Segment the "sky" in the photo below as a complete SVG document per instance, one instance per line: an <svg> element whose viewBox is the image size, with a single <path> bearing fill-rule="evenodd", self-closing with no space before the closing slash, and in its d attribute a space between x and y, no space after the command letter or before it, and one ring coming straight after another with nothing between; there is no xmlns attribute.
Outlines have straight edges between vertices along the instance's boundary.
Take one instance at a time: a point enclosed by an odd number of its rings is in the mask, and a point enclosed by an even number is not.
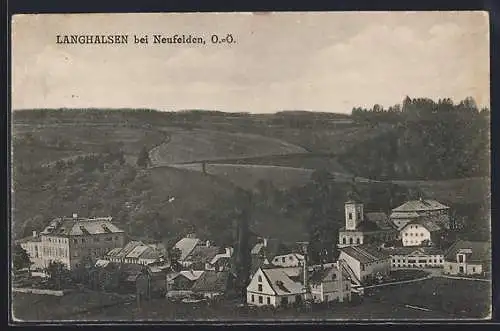
<svg viewBox="0 0 500 331"><path fill-rule="evenodd" d="M317 13L265 13L119 14L51 14L14 16L12 26L12 108L151 108L160 110L205 109L233 112L269 113L284 110L301 110L348 113L355 107L372 107L375 103L387 107L401 102L407 94L411 97L450 98L456 102L472 95L480 107L489 105L489 21L486 12L343 12ZM144 35L161 34L165 36L188 34L205 37L207 45L135 45L130 40L128 45L72 45L56 43L56 36L73 34L113 34ZM209 40L213 33L225 37L229 32L237 43L212 45Z"/></svg>

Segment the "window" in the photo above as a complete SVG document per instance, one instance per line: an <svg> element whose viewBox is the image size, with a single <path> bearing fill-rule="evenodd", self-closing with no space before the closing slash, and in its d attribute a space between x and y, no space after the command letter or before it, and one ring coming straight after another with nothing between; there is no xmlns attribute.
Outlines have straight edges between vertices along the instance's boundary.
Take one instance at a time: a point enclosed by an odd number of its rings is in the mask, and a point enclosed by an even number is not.
<svg viewBox="0 0 500 331"><path fill-rule="evenodd" d="M405 233L405 236L408 236L408 233Z"/></svg>
<svg viewBox="0 0 500 331"><path fill-rule="evenodd" d="M364 271L365 270L365 266L363 263L361 266L361 270Z"/></svg>
<svg viewBox="0 0 500 331"><path fill-rule="evenodd" d="M348 215L349 220L352 220L352 213L349 213L349 217Z"/></svg>
<svg viewBox="0 0 500 331"><path fill-rule="evenodd" d="M262 282L262 278L260 274L258 277L258 282Z"/></svg>
<svg viewBox="0 0 500 331"><path fill-rule="evenodd" d="M251 302L254 302L254 296L252 293L251 298Z"/></svg>
<svg viewBox="0 0 500 331"><path fill-rule="evenodd" d="M262 304L263 303L263 299L262 296L259 296L259 303Z"/></svg>
<svg viewBox="0 0 500 331"><path fill-rule="evenodd" d="M73 242L76 243L78 242L77 239L73 239Z"/></svg>
<svg viewBox="0 0 500 331"><path fill-rule="evenodd" d="M476 272L476 268L474 266L472 269L473 272Z"/></svg>
<svg viewBox="0 0 500 331"><path fill-rule="evenodd" d="M289 256L289 260L293 260L293 257L291 256Z"/></svg>
<svg viewBox="0 0 500 331"><path fill-rule="evenodd" d="M343 244L344 244L348 243L346 242L346 238L344 236L342 239Z"/></svg>
<svg viewBox="0 0 500 331"><path fill-rule="evenodd" d="M360 238L357 238L356 241L357 244L360 244Z"/></svg>
<svg viewBox="0 0 500 331"><path fill-rule="evenodd" d="M450 264L449 269L452 270L452 266Z"/></svg>
<svg viewBox="0 0 500 331"><path fill-rule="evenodd" d="M267 297L267 304L270 305L271 304L270 301L270 297Z"/></svg>
<svg viewBox="0 0 500 331"><path fill-rule="evenodd" d="M261 292L262 290L262 284L258 284L258 291Z"/></svg>
<svg viewBox="0 0 500 331"><path fill-rule="evenodd" d="M410 236L413 236L413 233L410 233Z"/></svg>
<svg viewBox="0 0 500 331"><path fill-rule="evenodd" d="M463 254L459 254L457 255L458 261L458 263L464 263L465 261L464 255Z"/></svg>
<svg viewBox="0 0 500 331"><path fill-rule="evenodd" d="M286 258L284 257L282 257L282 263L285 263L286 262Z"/></svg>
<svg viewBox="0 0 500 331"><path fill-rule="evenodd" d="M352 244L353 244L353 238L349 238L349 243Z"/></svg>
<svg viewBox="0 0 500 331"><path fill-rule="evenodd" d="M359 220L360 218L361 220L361 213L358 212L357 216Z"/></svg>

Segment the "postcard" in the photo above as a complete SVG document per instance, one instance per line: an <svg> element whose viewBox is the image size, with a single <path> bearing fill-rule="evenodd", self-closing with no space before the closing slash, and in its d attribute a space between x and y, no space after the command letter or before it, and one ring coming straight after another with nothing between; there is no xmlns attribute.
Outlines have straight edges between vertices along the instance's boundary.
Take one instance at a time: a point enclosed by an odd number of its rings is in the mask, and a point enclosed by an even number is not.
<svg viewBox="0 0 500 331"><path fill-rule="evenodd" d="M71 323L128 321L186 322L367 321L485 320L491 318L491 262L489 20L487 12L473 11L414 12L324 12L57 14L16 15L12 17L11 148L11 323Z"/></svg>

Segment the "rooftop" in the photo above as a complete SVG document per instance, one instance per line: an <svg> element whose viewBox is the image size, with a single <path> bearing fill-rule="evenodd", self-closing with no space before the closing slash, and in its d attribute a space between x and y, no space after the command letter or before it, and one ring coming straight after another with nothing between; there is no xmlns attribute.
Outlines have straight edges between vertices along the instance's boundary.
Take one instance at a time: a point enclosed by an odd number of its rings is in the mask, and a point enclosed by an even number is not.
<svg viewBox="0 0 500 331"><path fill-rule="evenodd" d="M443 255L443 251L435 247L413 247L405 246L407 247L402 246L404 247L385 248L384 251L389 254L392 255L400 255L404 256L411 255Z"/></svg>
<svg viewBox="0 0 500 331"><path fill-rule="evenodd" d="M186 237L181 239L173 246L181 251L180 261L184 261L193 250L200 242L200 240L196 238Z"/></svg>
<svg viewBox="0 0 500 331"><path fill-rule="evenodd" d="M449 207L444 205L439 202L435 200L425 199L420 199L416 200L412 200L408 201L392 210L394 212L409 212L416 211L414 212L425 211L432 211L449 209Z"/></svg>
<svg viewBox="0 0 500 331"><path fill-rule="evenodd" d="M379 261L388 258L388 254L381 249L370 245L361 245L359 246L350 246L342 248L341 247L341 251L350 256L354 258L362 263L370 263Z"/></svg>
<svg viewBox="0 0 500 331"><path fill-rule="evenodd" d="M491 261L492 256L491 253L491 243L488 242L472 241L459 240L452 245L445 253L445 260L452 261L456 261L456 253L462 252L467 255L467 261L472 262L480 262Z"/></svg>
<svg viewBox="0 0 500 331"><path fill-rule="evenodd" d="M270 269L266 268L261 269L270 284L270 285L277 295L299 294L304 292L304 288L301 283L293 281L282 269L278 268L274 268Z"/></svg>
<svg viewBox="0 0 500 331"><path fill-rule="evenodd" d="M51 221L49 225L40 233L43 235L66 236L95 235L100 234L124 233L124 231L120 229L112 223L112 217L90 218L80 218L76 217L72 218L63 217L61 218L57 218Z"/></svg>
<svg viewBox="0 0 500 331"><path fill-rule="evenodd" d="M221 293L225 292L228 286L229 278L229 273L224 271L222 272L209 271L205 271L194 283L191 289L194 292L217 292Z"/></svg>

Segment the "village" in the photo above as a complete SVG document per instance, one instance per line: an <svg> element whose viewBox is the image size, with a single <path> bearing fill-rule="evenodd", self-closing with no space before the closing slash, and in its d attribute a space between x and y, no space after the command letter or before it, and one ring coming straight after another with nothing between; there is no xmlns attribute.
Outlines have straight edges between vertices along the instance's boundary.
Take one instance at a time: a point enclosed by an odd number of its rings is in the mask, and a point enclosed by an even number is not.
<svg viewBox="0 0 500 331"><path fill-rule="evenodd" d="M336 239L339 254L335 261L319 264L308 263L307 254L308 242L299 242L292 246L286 245L278 238L257 237L249 248L251 257L250 276L247 280L245 298L239 305L264 308L309 307L317 305L334 309L335 305L362 304L364 295L377 295L367 290L397 284L402 286L435 277L476 281L488 281L490 274L491 253L489 243L458 240L448 247L437 245L440 239L455 226L450 214L450 208L435 200L421 198L408 201L392 209L390 213L365 211L363 201L351 199L345 202L345 219ZM234 296L234 280L238 277L234 267L235 247L218 247L208 238L199 238L193 233L187 234L170 248L160 243L151 243L131 239L113 221L112 217L83 218L74 213L71 217L63 217L52 220L43 231L15 242L30 257L27 266L13 273L13 292L64 295L65 291L85 288L95 291L134 295L138 306L154 297L189 304L220 302ZM409 308L425 310L425 307L411 306Z"/></svg>

